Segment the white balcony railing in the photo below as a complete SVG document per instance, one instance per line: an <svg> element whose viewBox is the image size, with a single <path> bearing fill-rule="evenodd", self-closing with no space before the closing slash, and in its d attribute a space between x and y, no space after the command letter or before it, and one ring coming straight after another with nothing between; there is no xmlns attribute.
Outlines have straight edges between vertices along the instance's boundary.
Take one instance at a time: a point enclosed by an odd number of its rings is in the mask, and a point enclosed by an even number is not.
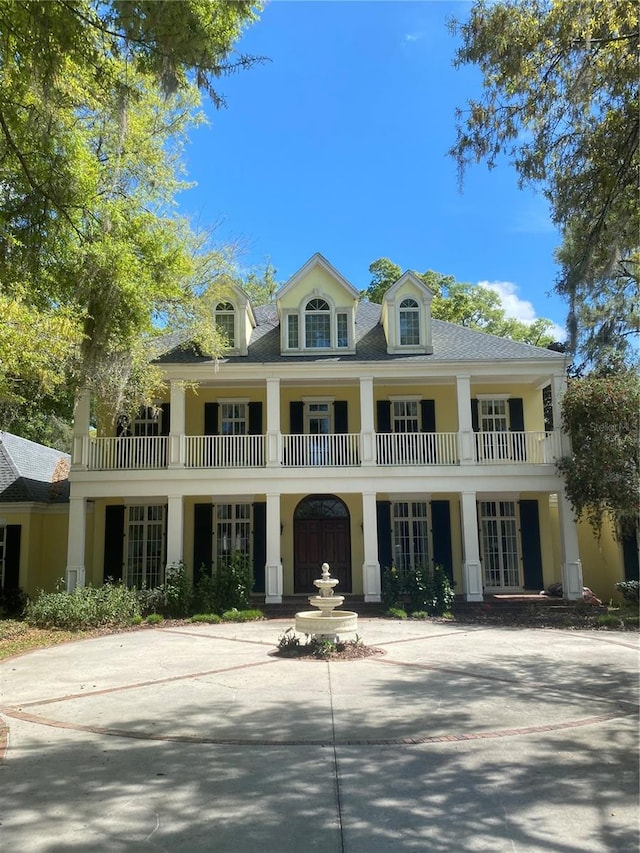
<svg viewBox="0 0 640 853"><path fill-rule="evenodd" d="M260 467L265 465L265 437L261 435L212 435L207 436L186 436L186 452L185 465L189 468L211 467L216 468L235 468Z"/></svg>
<svg viewBox="0 0 640 853"><path fill-rule="evenodd" d="M266 440L264 435L244 435L240 436L184 436L180 460L170 460L188 468L217 468L224 469L262 467L266 464ZM458 465L460 461L459 437L457 433L385 433L375 435L376 461L377 466L404 466ZM495 432L474 434L473 461L483 465L518 463L549 464L561 456L561 435L559 431L549 432ZM168 438L163 436L149 437L88 438L88 457L83 455L90 470L119 470L162 469L168 467ZM361 464L360 434L335 434L331 435L281 435L280 464L284 467L355 467Z"/></svg>
<svg viewBox="0 0 640 853"><path fill-rule="evenodd" d="M552 463L560 454L560 434L557 430L553 432L481 432L475 434L475 462L486 464L531 463L535 464Z"/></svg>
<svg viewBox="0 0 640 853"><path fill-rule="evenodd" d="M163 468L167 466L167 436L145 436L141 437L91 438L89 446L89 466L90 470L139 469L152 469Z"/></svg>
<svg viewBox="0 0 640 853"><path fill-rule="evenodd" d="M305 467L309 466L336 467L351 467L360 465L360 434L302 435L282 435L282 465L288 467Z"/></svg>
<svg viewBox="0 0 640 853"><path fill-rule="evenodd" d="M459 461L457 433L378 433L376 437L376 460L378 465L388 466L403 465L456 465Z"/></svg>

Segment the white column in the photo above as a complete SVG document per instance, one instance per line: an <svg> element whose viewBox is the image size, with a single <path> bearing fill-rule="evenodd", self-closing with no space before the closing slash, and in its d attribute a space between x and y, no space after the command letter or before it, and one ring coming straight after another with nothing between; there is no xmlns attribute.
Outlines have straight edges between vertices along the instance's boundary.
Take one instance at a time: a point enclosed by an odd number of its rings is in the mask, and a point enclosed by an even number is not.
<svg viewBox="0 0 640 853"><path fill-rule="evenodd" d="M378 540L377 527L376 492L368 492L362 494L364 552L363 575L363 592L365 601L381 602L381 575L378 557Z"/></svg>
<svg viewBox="0 0 640 853"><path fill-rule="evenodd" d="M167 522L166 551L166 568L183 561L184 557L183 551L184 531L183 508L183 501L181 495L168 495Z"/></svg>
<svg viewBox="0 0 640 853"><path fill-rule="evenodd" d="M78 394L75 400L74 411L72 439L72 465L76 468L86 468L88 465L88 448L90 417L90 395L89 391L85 390Z"/></svg>
<svg viewBox="0 0 640 853"><path fill-rule="evenodd" d="M85 587L85 553L86 519L86 502L84 498L71 497L69 504L69 520L66 577L66 591L71 592L77 587Z"/></svg>
<svg viewBox="0 0 640 853"><path fill-rule="evenodd" d="M466 601L483 601L483 589L478 530L476 492L462 492L461 497L461 505L463 544L463 590Z"/></svg>
<svg viewBox="0 0 640 853"><path fill-rule="evenodd" d="M360 400L361 422L361 465L374 465L376 461L376 451L375 444L376 438L374 428L373 381L373 377L360 377Z"/></svg>
<svg viewBox="0 0 640 853"><path fill-rule="evenodd" d="M575 522L572 508L565 494L561 491L558 495L558 503L560 526L562 565L561 569L562 575L563 595L564 599L576 600L583 599L583 577L578 545L577 527Z"/></svg>
<svg viewBox="0 0 640 853"><path fill-rule="evenodd" d="M458 435L460 459L462 464L471 464L474 460L473 444L474 440L471 415L471 402L470 379L470 375L457 375L456 380L457 406L458 412Z"/></svg>
<svg viewBox="0 0 640 853"><path fill-rule="evenodd" d="M267 400L267 406L266 459L267 467L274 467L280 465L280 382L279 378L269 378L266 380Z"/></svg>
<svg viewBox="0 0 640 853"><path fill-rule="evenodd" d="M551 384L552 407L554 431L558 432L560 436L559 456L563 457L571 454L571 442L568 434L562 432L561 404L567 385L566 376L553 376Z"/></svg>
<svg viewBox="0 0 640 853"><path fill-rule="evenodd" d="M183 382L173 380L170 384L170 430L168 439L169 443L169 468L184 467L185 461L184 453L185 443L185 390Z"/></svg>
<svg viewBox="0 0 640 853"><path fill-rule="evenodd" d="M280 494L266 493L266 539L265 592L265 603L281 603L283 591L283 571L280 553L281 547Z"/></svg>

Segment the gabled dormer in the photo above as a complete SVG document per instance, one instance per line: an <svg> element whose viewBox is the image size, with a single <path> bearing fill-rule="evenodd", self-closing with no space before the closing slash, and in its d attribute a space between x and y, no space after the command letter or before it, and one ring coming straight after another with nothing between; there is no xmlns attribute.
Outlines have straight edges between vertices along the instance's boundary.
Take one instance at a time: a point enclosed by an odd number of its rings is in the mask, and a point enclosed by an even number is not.
<svg viewBox="0 0 640 853"><path fill-rule="evenodd" d="M408 270L385 293L382 303L381 321L387 343L387 353L392 354L433 354L432 336L431 305L433 293L416 274Z"/></svg>
<svg viewBox="0 0 640 853"><path fill-rule="evenodd" d="M294 355L328 353L351 354L355 352L355 315L358 302L358 291L320 254L316 252L280 289L276 297L281 334L281 353Z"/></svg>
<svg viewBox="0 0 640 853"><path fill-rule="evenodd" d="M214 303L214 317L217 327L224 335L228 344L224 354L247 356L248 346L252 331L256 324L254 313L247 294L243 289L236 285L229 285L223 296Z"/></svg>

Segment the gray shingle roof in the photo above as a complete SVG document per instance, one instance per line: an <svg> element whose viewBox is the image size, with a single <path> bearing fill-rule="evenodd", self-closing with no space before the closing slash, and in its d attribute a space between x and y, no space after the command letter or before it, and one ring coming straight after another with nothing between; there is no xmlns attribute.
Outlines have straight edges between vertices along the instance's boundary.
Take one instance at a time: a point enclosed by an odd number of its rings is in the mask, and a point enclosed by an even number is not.
<svg viewBox="0 0 640 853"><path fill-rule="evenodd" d="M432 320L433 350L432 355L388 354L384 332L380 323L381 305L364 301L358 304L355 325L356 353L342 355L331 352L326 356L334 362L373 362L404 361L408 363L482 362L539 359L554 361L563 360L565 356L553 351L504 338L436 319ZM280 332L276 305L272 303L255 309L256 324L249 343L248 355L221 357L220 362L232 364L260 363L285 361L289 364L312 358L317 362L321 357L317 352L309 356L303 354L282 356L280 352ZM209 361L209 357L197 352L186 344L184 336L167 335L163 343L164 354L156 360L160 363L199 363Z"/></svg>
<svg viewBox="0 0 640 853"><path fill-rule="evenodd" d="M55 503L67 501L69 496L68 474L70 462L70 455L0 430L0 502L30 502Z"/></svg>

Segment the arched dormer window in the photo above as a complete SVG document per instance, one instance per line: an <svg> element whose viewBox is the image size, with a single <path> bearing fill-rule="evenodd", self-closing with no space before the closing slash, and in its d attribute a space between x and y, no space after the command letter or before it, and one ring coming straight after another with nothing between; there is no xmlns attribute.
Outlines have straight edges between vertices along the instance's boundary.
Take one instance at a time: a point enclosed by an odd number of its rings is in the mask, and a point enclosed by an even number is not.
<svg viewBox="0 0 640 853"><path fill-rule="evenodd" d="M399 308L399 320L400 342L400 346L417 346L421 344L420 333L420 311L419 306L416 300L412 298L406 298L401 301Z"/></svg>
<svg viewBox="0 0 640 853"><path fill-rule="evenodd" d="M222 302L217 304L215 311L215 319L216 325L220 332L225 336L227 344L230 348L236 347L235 322L235 310L233 305L229 302Z"/></svg>
<svg viewBox="0 0 640 853"><path fill-rule="evenodd" d="M331 348L331 310L329 304L323 298L312 298L307 302L304 313L305 319L305 341L308 348Z"/></svg>

